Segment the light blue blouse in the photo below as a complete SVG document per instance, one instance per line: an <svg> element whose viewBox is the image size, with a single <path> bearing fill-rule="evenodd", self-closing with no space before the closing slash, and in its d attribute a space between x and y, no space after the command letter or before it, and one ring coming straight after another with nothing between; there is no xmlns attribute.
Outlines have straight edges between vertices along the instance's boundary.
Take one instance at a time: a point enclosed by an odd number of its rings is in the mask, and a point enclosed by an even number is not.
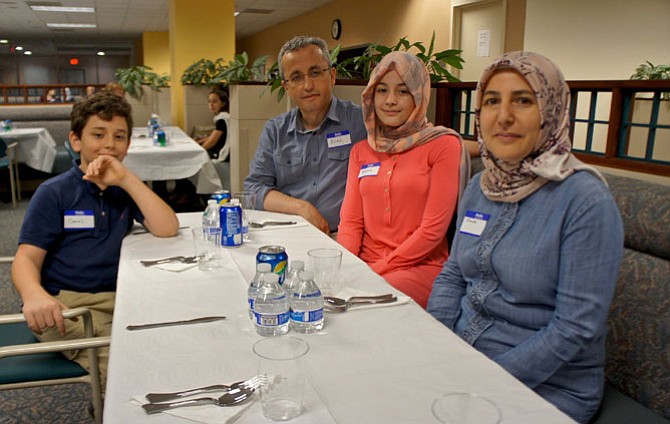
<svg viewBox="0 0 670 424"><path fill-rule="evenodd" d="M460 230L466 210L490 215L480 236L457 232L449 259L435 281L427 309L431 314L540 395L579 422L586 422L596 411L603 396L606 320L618 273L623 247L623 225L618 209L606 186L591 173L582 171L574 174L562 182L550 182L519 203L492 202L480 191L480 175L475 176L468 186L459 207L458 226Z"/></svg>

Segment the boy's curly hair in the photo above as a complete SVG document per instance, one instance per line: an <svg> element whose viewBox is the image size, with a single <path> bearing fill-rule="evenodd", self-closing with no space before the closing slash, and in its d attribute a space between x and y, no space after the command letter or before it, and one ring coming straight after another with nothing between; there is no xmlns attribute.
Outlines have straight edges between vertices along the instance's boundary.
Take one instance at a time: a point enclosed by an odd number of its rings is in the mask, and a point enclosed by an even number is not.
<svg viewBox="0 0 670 424"><path fill-rule="evenodd" d="M98 116L101 120L110 121L116 116L124 118L128 127L128 140L132 134L133 123L131 113L131 107L125 99L109 92L103 91L81 100L74 105L71 114L71 131L75 133L78 138L81 138L83 129L91 116Z"/></svg>

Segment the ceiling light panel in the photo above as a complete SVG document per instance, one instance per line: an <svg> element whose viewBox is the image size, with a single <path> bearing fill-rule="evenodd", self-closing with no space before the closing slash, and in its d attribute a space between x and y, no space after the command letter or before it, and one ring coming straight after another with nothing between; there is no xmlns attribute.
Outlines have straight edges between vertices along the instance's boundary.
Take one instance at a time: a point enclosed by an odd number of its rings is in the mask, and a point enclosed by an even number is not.
<svg viewBox="0 0 670 424"><path fill-rule="evenodd" d="M35 11L50 12L64 12L87 13L94 13L96 8L90 7L74 7L52 6L36 6L34 5L30 8Z"/></svg>
<svg viewBox="0 0 670 424"><path fill-rule="evenodd" d="M47 27L52 28L97 28L96 24L91 24L71 23L46 23Z"/></svg>

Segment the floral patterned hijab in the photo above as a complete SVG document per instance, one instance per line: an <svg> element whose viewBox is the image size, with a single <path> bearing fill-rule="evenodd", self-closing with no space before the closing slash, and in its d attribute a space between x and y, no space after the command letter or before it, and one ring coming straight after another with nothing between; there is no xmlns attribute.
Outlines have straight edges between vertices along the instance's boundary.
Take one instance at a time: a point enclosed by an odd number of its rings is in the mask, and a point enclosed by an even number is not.
<svg viewBox="0 0 670 424"><path fill-rule="evenodd" d="M531 52L518 51L504 54L484 70L477 85L476 92L476 126L479 137L480 152L485 169L482 173L480 185L485 196L490 200L505 202L518 202L533 193L549 181L562 181L577 171L582 170L589 171L606 183L601 174L595 169L578 160L571 152L572 143L569 137L569 122L570 91L561 71L553 62L541 55ZM519 73L534 91L539 105L541 124L540 134L533 151L525 158L518 163L511 163L496 158L487 149L481 135L479 116L485 87L489 79L498 71L503 69L511 69Z"/></svg>

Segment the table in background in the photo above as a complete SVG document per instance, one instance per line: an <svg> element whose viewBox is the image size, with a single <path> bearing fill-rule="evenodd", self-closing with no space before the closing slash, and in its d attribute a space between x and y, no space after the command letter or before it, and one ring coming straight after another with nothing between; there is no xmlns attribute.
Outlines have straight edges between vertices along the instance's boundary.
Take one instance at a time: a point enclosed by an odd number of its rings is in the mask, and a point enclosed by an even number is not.
<svg viewBox="0 0 670 424"><path fill-rule="evenodd" d="M206 194L211 193L222 188L220 180L206 150L187 135L178 127L165 127L164 130L169 140L165 147L155 146L151 137L148 137L147 128L134 128L128 153L123 162L125 166L134 172L138 177L144 181L176 180L190 177L196 188L197 193Z"/></svg>
<svg viewBox="0 0 670 424"><path fill-rule="evenodd" d="M104 414L104 423L187 423L184 419L164 414L146 415L140 406L130 401L130 397L158 391L171 391L245 379L257 372L257 363L252 350L253 343L259 339L248 316L246 293L248 284L254 273L256 252L261 245L278 244L285 246L290 260L303 259L309 268L307 250L318 247L339 247L335 242L299 217L253 211L256 220L289 218L298 221L298 226L251 231L252 241L238 248L224 249L225 265L219 271L201 272L197 267L178 273L143 267L138 260L178 255L190 255L193 251L190 229L182 229L177 237L160 239L148 234L130 235L124 240L121 255ZM430 403L441 394L452 391L476 392L494 401L502 411L503 423L571 423L570 419L469 345L414 303L389 307L351 311L341 314L327 314L324 330L312 335L289 334L303 338L311 346L305 362L310 390L315 394L303 415L290 422L295 423L323 423L324 416L337 423L434 423ZM345 250L342 265L342 279L345 286L370 294L398 293L359 259ZM225 321L131 332L125 329L126 325L184 319L222 314L228 317ZM258 402L238 420L238 424L264 422ZM199 226L201 213L179 214L180 225Z"/></svg>
<svg viewBox="0 0 670 424"><path fill-rule="evenodd" d="M9 131L0 131L0 138L3 138L7 143L15 141L18 142L16 150L16 158L19 163L24 163L31 168L48 173L52 172L55 159L57 152L56 143L50 133L44 128L16 128Z"/></svg>

